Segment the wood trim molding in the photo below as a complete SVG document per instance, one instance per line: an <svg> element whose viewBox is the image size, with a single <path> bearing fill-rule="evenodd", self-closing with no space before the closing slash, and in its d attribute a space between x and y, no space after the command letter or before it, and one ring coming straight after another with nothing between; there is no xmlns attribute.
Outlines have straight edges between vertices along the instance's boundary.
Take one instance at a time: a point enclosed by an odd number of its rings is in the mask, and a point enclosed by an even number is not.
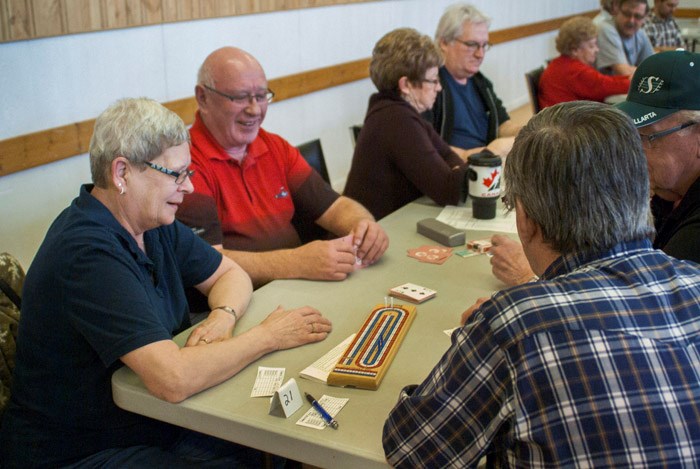
<svg viewBox="0 0 700 469"><path fill-rule="evenodd" d="M677 18L692 19L696 19L700 20L700 8L677 8L674 12L674 16Z"/></svg>
<svg viewBox="0 0 700 469"><path fill-rule="evenodd" d="M95 119L91 119L0 141L0 176L6 175L81 154L87 153ZM275 102L367 78L368 74L369 57L355 61L303 72L269 80L269 86L276 92ZM532 36L555 30L565 21L575 15L568 16L491 32L490 39L495 45ZM162 103L175 112L188 124L193 123L196 110L196 103L194 97ZM580 13L592 17L597 11Z"/></svg>
<svg viewBox="0 0 700 469"><path fill-rule="evenodd" d="M1 0L0 5L0 42L5 42L80 33L151 25L175 22L243 15L374 1L379 0L175 0Z"/></svg>

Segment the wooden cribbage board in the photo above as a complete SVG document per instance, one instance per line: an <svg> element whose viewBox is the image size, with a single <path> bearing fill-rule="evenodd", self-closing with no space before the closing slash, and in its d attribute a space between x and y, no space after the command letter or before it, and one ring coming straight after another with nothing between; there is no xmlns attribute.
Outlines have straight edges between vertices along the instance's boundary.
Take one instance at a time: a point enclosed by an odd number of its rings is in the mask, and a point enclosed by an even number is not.
<svg viewBox="0 0 700 469"><path fill-rule="evenodd" d="M328 376L327 384L337 386L350 386L365 389L376 390L389 367L416 315L416 307L412 305L397 305L389 306L382 304L374 307L353 341L341 357L333 370Z"/></svg>

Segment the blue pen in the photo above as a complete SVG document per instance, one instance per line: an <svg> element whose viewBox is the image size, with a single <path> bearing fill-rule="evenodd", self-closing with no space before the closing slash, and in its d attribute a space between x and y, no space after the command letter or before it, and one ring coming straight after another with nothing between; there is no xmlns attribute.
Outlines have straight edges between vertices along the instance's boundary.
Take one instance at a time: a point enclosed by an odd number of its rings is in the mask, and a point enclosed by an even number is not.
<svg viewBox="0 0 700 469"><path fill-rule="evenodd" d="M323 419L327 424L329 426L334 429L338 429L338 423L309 393L304 393L307 399L318 413L320 414Z"/></svg>

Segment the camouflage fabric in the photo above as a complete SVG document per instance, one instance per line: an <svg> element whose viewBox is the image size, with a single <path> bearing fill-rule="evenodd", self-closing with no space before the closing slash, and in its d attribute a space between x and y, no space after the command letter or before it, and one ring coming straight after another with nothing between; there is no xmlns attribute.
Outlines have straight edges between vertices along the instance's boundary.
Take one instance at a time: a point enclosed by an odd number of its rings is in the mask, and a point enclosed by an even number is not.
<svg viewBox="0 0 700 469"><path fill-rule="evenodd" d="M9 399L12 379L12 373L15 363L15 356L17 331L20 312L11 300L0 290L0 417ZM12 256L6 253L0 253L0 276L20 297L24 281L25 273L17 260Z"/></svg>

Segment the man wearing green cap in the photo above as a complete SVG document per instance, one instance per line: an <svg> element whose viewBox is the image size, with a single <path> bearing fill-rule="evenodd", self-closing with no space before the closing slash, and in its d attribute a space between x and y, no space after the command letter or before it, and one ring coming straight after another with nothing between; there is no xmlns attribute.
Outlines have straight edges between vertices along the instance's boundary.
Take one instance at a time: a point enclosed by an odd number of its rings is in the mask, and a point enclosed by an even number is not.
<svg viewBox="0 0 700 469"><path fill-rule="evenodd" d="M651 202L657 233L653 246L677 258L690 260L700 263L700 124L700 77L700 54L680 50L655 54L641 63L634 75L626 101L618 104L619 108L630 115L641 136L648 163L651 186L654 195Z"/></svg>
<svg viewBox="0 0 700 469"><path fill-rule="evenodd" d="M676 258L700 263L700 124L700 75L700 54L680 50L657 53L643 61L633 76L627 100L617 106L631 117L640 134L648 163L651 190L653 194L651 205L657 231L653 246ZM525 283L536 278L527 261L520 244L505 235L494 235L492 239L491 262L494 275L509 286Z"/></svg>

